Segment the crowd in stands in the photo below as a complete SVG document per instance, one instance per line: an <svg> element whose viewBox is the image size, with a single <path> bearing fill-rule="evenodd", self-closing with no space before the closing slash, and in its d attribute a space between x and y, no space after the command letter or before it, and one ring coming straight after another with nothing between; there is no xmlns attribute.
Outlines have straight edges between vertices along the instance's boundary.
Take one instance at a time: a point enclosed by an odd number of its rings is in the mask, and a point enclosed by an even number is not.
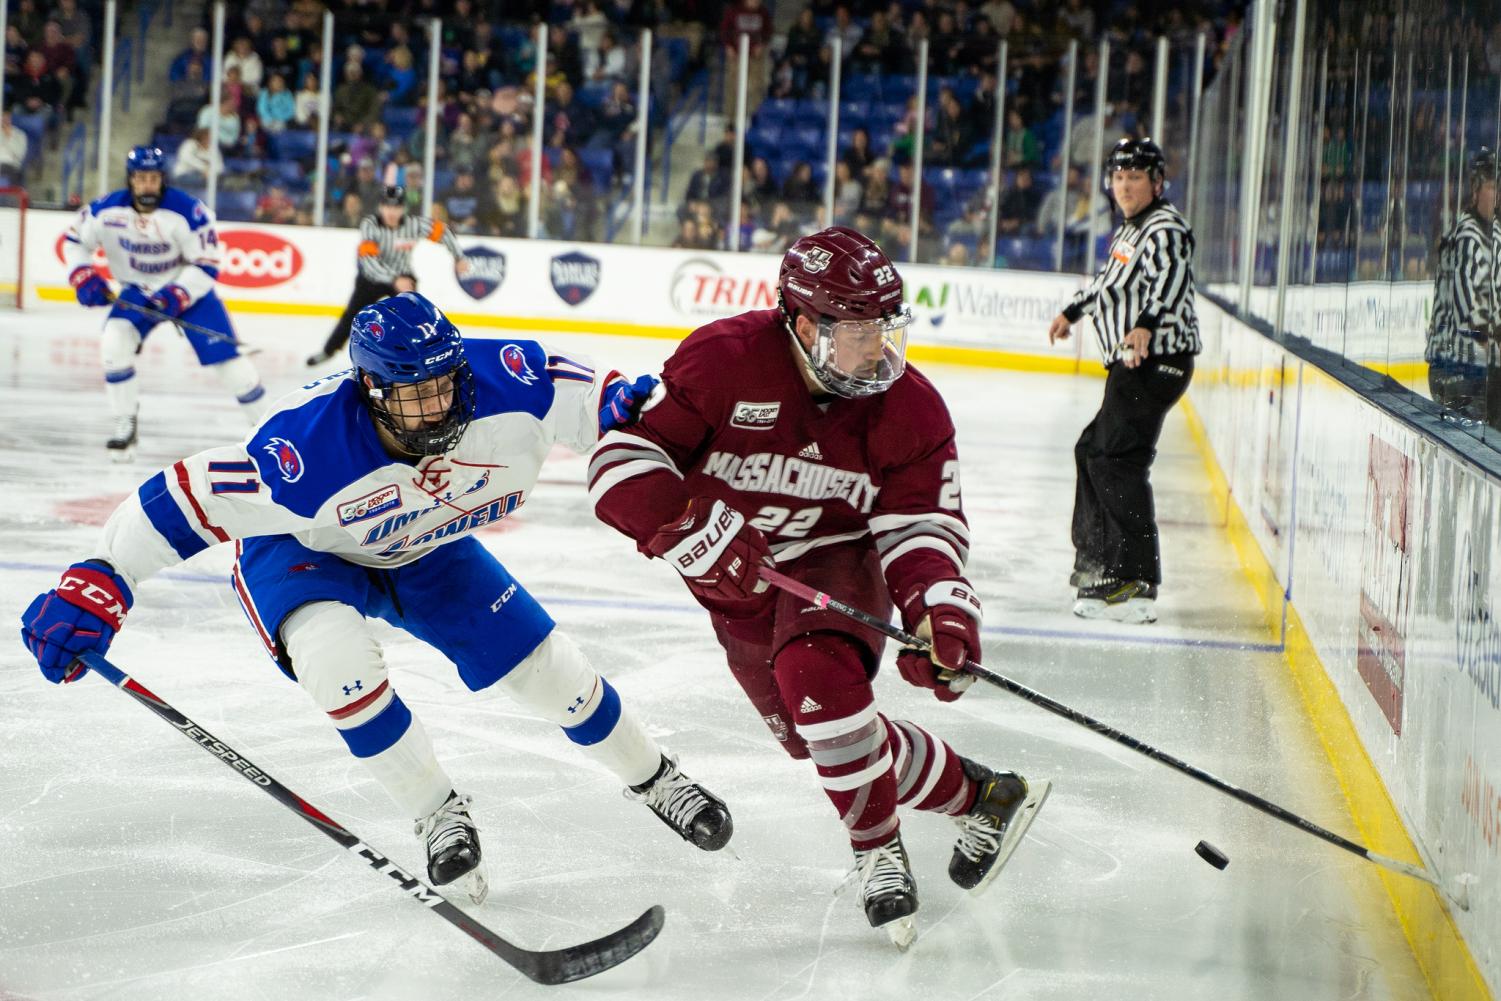
<svg viewBox="0 0 1501 1001"><path fill-rule="evenodd" d="M1112 134L1142 133L1150 99L1152 45L1164 33L1182 50L1202 28L1219 50L1240 24L1230 0L1194 0L1158 10L1128 2L1013 0L813 0L778 34L774 9L760 0L538 0L497 10L475 0L332 0L335 29L327 215L348 221L373 208L373 195L385 183L403 184L415 208L431 185L436 213L471 233L523 235L530 191L537 186L544 236L600 240L634 163L638 28L654 29L653 115L679 106L686 90L701 81L718 111L735 107L738 35L748 34L748 128L738 246L776 250L813 228L837 222L863 227L904 257L910 241L915 172L917 42L926 37L929 55L921 207L916 236L920 258L973 262L988 227L990 145L999 90L1007 88L999 232L1038 253L1062 212L1074 253L1088 227L1088 171L1067 169L1064 185L1053 183L1060 170L1084 164L1093 147L1077 139L1067 154L1061 150L1062 54L1070 38L1086 39L1076 84L1076 138L1093 116L1096 24L1106 24L1114 45L1107 122ZM199 29L170 65L171 100L158 140L173 153L176 183L201 183L216 156L224 169L217 208L224 217L308 223L319 109L323 7L308 0L253 0L230 10L223 67L214 68L207 32ZM735 137L731 129L691 178L679 209L679 245L726 247ZM436 171L423 177L428 55L425 18L442 16ZM833 219L824 213L827 96L835 36L843 57ZM530 177L536 23L548 25L541 176ZM216 136L208 96L215 71L223 85ZM1004 81L997 79L997 42L1005 37L1011 53Z"/></svg>
<svg viewBox="0 0 1501 1001"><path fill-rule="evenodd" d="M0 180L11 183L25 181L27 171L36 161L45 142L85 104L96 55L93 43L102 23L102 0L17 0L9 8L4 39L4 72L5 114L0 120Z"/></svg>
<svg viewBox="0 0 1501 1001"><path fill-rule="evenodd" d="M799 11L783 39L754 33L747 70L747 145L741 189L739 246L778 251L801 234L831 223L849 224L877 236L890 253L905 259L915 237L917 259L966 264L983 258L990 206L989 168L999 94L1004 85L1006 109L997 229L1016 266L1051 266L1052 244L1061 219L1066 234L1065 263L1081 258L1090 227L1089 168L1094 152L1099 25L1113 42L1104 120L1106 136L1145 135L1152 92L1156 37L1165 34L1180 55L1191 49L1196 33L1205 32L1217 63L1241 23L1235 3L1192 2L1154 8L1127 2L968 0L814 0ZM715 158L695 173L679 210L680 246L722 246L731 219L733 135L728 133ZM727 69L724 108L734 112L736 31L759 27L760 0L744 0L739 10L725 11L719 40ZM828 107L836 38L842 60L832 219L825 218ZM1071 38L1082 42L1074 96L1074 141L1062 151L1066 49ZM928 43L919 216L913 233L912 202L920 187L914 166L918 130L917 65L922 39ZM1178 59L1168 75L1171 111L1181 116L1189 87L1186 63ZM1108 201L1096 198L1096 230L1109 232ZM1009 43L1005 80L998 80L999 40Z"/></svg>
<svg viewBox="0 0 1501 1001"><path fill-rule="evenodd" d="M538 7L507 5L505 22L467 0L396 2L335 0L329 159L328 216L345 223L373 210L379 190L387 184L403 185L414 210L432 186L435 213L467 232L505 236L525 235L532 176L533 88L537 58L533 25L544 18L549 25L541 176L541 222L544 235L577 240L601 238L606 207L634 162L638 30L643 24L661 28L674 9L655 0L624 4L601 0ZM217 207L221 217L310 223L322 66L322 7L311 3L255 0L230 12L216 135L209 135L215 118L209 102L214 69L208 33L200 28L170 66L171 101L156 141L174 154L173 179L182 186L202 185L214 157L224 165ZM442 19L434 177L424 178L429 51L426 24L433 15ZM664 80L681 79L688 59L686 40L668 38L661 46Z"/></svg>

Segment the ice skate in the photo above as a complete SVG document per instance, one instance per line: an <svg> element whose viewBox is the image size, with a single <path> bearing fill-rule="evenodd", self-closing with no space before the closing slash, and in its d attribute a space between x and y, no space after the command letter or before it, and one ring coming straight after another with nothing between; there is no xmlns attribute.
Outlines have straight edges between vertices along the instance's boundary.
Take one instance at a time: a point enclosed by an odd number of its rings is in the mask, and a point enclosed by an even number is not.
<svg viewBox="0 0 1501 1001"><path fill-rule="evenodd" d="M733 822L724 802L690 779L679 770L675 760L663 754L658 772L648 783L625 790L627 798L645 803L666 825L686 840L706 851L718 851L729 841L733 831Z"/></svg>
<svg viewBox="0 0 1501 1001"><path fill-rule="evenodd" d="M1108 575L1104 567L1096 564L1090 564L1081 569L1077 567L1072 571L1069 580L1069 586L1076 589L1094 587L1106 579Z"/></svg>
<svg viewBox="0 0 1501 1001"><path fill-rule="evenodd" d="M961 757L964 774L978 785L975 802L966 815L954 818L960 832L949 866L949 876L954 883L974 895L982 893L999 872L1018 846L1049 793L1051 784L1049 780L1036 780L1030 783L1013 772L997 772L981 764Z"/></svg>
<svg viewBox="0 0 1501 1001"><path fill-rule="evenodd" d="M1104 579L1095 584L1078 588L1073 613L1081 618L1110 620L1134 624L1143 624L1156 622L1155 600L1157 595L1157 586L1140 580L1122 581L1115 579Z"/></svg>
<svg viewBox="0 0 1501 1001"><path fill-rule="evenodd" d="M872 849L855 849L856 864L850 878L859 880L862 905L871 927L883 929L892 943L904 952L916 938L915 914L919 905L915 882L910 870L910 864L899 832L886 842Z"/></svg>
<svg viewBox="0 0 1501 1001"><path fill-rule="evenodd" d="M433 885L443 887L451 884L465 892L475 904L482 904L488 892L488 884L482 863L481 848L476 828L469 812L471 797L450 792L448 799L432 814L416 822L415 833L425 841L428 856L427 873Z"/></svg>
<svg viewBox="0 0 1501 1001"><path fill-rule="evenodd" d="M137 433L138 420L135 414L117 417L112 435L106 443L106 448L111 459L116 462L126 462L131 459L138 440Z"/></svg>
<svg viewBox="0 0 1501 1001"><path fill-rule="evenodd" d="M322 364L330 359L333 355L332 351L322 350L310 356L306 359L306 366L311 368Z"/></svg>

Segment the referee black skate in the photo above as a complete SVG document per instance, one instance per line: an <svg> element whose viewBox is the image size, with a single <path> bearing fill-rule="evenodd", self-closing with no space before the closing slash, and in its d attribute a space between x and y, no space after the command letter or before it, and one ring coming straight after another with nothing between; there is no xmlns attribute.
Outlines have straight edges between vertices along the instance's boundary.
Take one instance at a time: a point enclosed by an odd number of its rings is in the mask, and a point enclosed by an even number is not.
<svg viewBox="0 0 1501 1001"><path fill-rule="evenodd" d="M1159 547L1150 472L1165 417L1189 385L1201 344L1194 307L1193 236L1182 215L1163 198L1166 161L1161 149L1150 139L1121 139L1104 163L1112 197L1124 220L1113 236L1105 265L1050 324L1050 343L1070 336L1072 323L1091 313L1107 373L1103 404L1075 445L1077 481L1072 533L1076 554L1071 584L1078 589L1073 612L1082 617L1141 623L1156 621L1155 601L1161 580Z"/></svg>
<svg viewBox="0 0 1501 1001"><path fill-rule="evenodd" d="M1431 398L1460 417L1475 422L1487 420L1494 426L1501 417L1498 405L1497 339L1501 330L1501 220L1497 220L1497 158L1491 150L1481 146L1469 160L1466 181L1467 195L1462 212L1440 243L1432 312L1425 349Z"/></svg>
<svg viewBox="0 0 1501 1001"><path fill-rule="evenodd" d="M417 290L411 261L413 249L423 239L442 244L454 258L456 273L462 276L470 267L452 231L442 221L405 213L406 191L402 186L386 186L376 211L364 217L359 226L358 267L355 285L347 306L321 351L307 358L308 367L319 365L345 349L354 317L359 311L381 299L403 292Z"/></svg>

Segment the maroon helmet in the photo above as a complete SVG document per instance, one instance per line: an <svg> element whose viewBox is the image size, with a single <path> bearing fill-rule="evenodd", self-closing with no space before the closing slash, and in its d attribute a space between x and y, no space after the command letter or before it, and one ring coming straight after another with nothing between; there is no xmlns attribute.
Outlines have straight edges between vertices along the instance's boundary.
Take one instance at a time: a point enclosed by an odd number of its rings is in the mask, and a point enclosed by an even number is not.
<svg viewBox="0 0 1501 1001"><path fill-rule="evenodd" d="M888 389L904 371L905 329L913 317L903 301L903 280L888 257L875 242L852 228L835 226L799 239L786 251L779 272L779 300L788 328L804 351L814 377L830 391L849 398L871 395ZM819 327L811 346L796 336L797 316L805 315Z"/></svg>

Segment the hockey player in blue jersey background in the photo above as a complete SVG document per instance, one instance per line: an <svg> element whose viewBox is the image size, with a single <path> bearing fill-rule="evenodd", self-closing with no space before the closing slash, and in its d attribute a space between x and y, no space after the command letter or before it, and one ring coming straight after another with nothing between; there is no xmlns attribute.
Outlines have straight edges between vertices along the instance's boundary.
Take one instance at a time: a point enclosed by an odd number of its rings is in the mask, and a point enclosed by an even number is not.
<svg viewBox="0 0 1501 1001"><path fill-rule="evenodd" d="M126 156L126 186L86 205L64 238L63 251L78 302L85 307L112 306L104 324L101 351L108 401L115 423L106 448L117 461L128 459L137 440L138 387L134 361L145 338L165 319L182 319L185 335L201 364L212 369L255 424L268 403L255 366L240 354L228 313L214 290L219 271L220 252L213 215L201 201L165 183L166 158L159 148L137 145ZM112 276L123 285L117 298L93 262L96 249L102 247Z"/></svg>
<svg viewBox="0 0 1501 1001"><path fill-rule="evenodd" d="M438 885L459 881L477 902L487 890L469 796L457 794L422 725L396 692L369 620L380 618L439 649L474 693L498 689L528 711L557 724L579 749L612 772L677 834L706 851L723 848L733 829L723 802L683 775L577 647L473 534L523 504L554 442L587 452L603 432L630 421L657 381L648 375L630 383L617 372L597 373L583 360L550 353L536 341L466 341L438 308L414 292L379 301L356 316L350 342L354 369L324 378L282 399L244 443L201 451L156 474L111 514L95 552L67 570L56 588L36 598L23 616L23 637L49 681L71 681L83 673L77 654L108 649L143 579L214 544L235 541L238 555L231 582L251 624L279 668L302 686L416 827L427 848L429 877Z"/></svg>

